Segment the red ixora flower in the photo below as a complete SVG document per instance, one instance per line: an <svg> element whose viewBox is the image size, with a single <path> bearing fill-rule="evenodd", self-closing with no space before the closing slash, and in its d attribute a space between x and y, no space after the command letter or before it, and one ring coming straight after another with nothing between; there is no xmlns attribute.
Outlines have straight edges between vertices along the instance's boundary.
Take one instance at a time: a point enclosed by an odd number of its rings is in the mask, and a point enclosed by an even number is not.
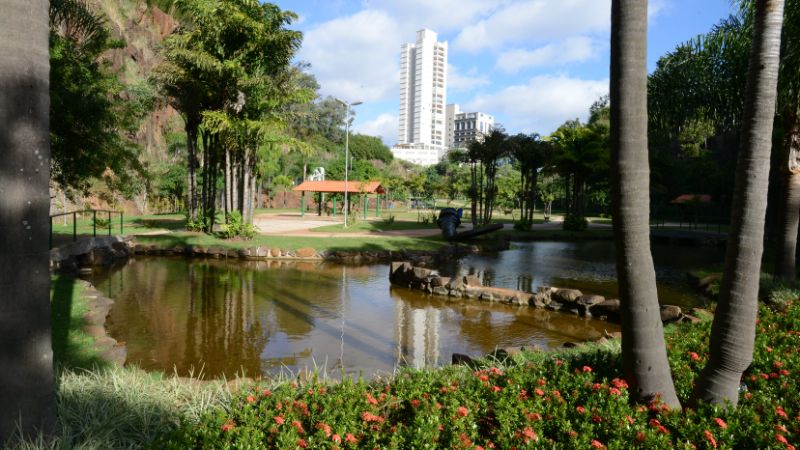
<svg viewBox="0 0 800 450"><path fill-rule="evenodd" d="M354 444L357 443L357 439L355 437L352 433L347 433L345 437L345 442Z"/></svg>
<svg viewBox="0 0 800 450"><path fill-rule="evenodd" d="M714 418L713 420L716 424L718 426L723 429L727 429L728 427L727 423L722 419L720 418Z"/></svg>
<svg viewBox="0 0 800 450"><path fill-rule="evenodd" d="M235 428L235 423L232 419L228 419L222 426L221 428L223 432L228 432Z"/></svg>
<svg viewBox="0 0 800 450"><path fill-rule="evenodd" d="M713 448L717 449L717 443L712 433L708 430L704 430L704 435L706 439L710 444Z"/></svg>
<svg viewBox="0 0 800 450"><path fill-rule="evenodd" d="M584 373L592 372L592 368L589 366L584 366L583 365L582 370Z"/></svg>
<svg viewBox="0 0 800 450"><path fill-rule="evenodd" d="M621 395L621 391L618 389L614 387L610 387L609 389L609 393L613 395L617 396Z"/></svg>
<svg viewBox="0 0 800 450"><path fill-rule="evenodd" d="M280 416L274 416L273 418L275 422L279 425L283 425L285 422L284 418L283 417L279 415Z"/></svg>
<svg viewBox="0 0 800 450"><path fill-rule="evenodd" d="M307 448L308 446L307 442L303 439L298 439L297 443L298 447L303 448Z"/></svg>
<svg viewBox="0 0 800 450"><path fill-rule="evenodd" d="M614 378L611 382L611 384L615 387L619 389L626 389L629 387L627 383L624 379L616 378Z"/></svg>
<svg viewBox="0 0 800 450"><path fill-rule="evenodd" d="M526 444L527 443L532 440L534 441L538 441L538 437L536 433L530 427L526 427L522 432L523 440Z"/></svg>
<svg viewBox="0 0 800 450"><path fill-rule="evenodd" d="M249 395L246 397L246 401L249 403L254 403L255 401L255 397L251 395Z"/></svg>
<svg viewBox="0 0 800 450"><path fill-rule="evenodd" d="M786 419L788 419L788 416L784 409L780 406L777 406L775 409L775 413L780 417Z"/></svg>
<svg viewBox="0 0 800 450"><path fill-rule="evenodd" d="M594 439L591 442L591 447L597 449L605 449L606 447L603 443L598 440Z"/></svg>
<svg viewBox="0 0 800 450"><path fill-rule="evenodd" d="M581 406L577 406L576 409L576 411L580 414L585 414L586 412L585 407Z"/></svg>
<svg viewBox="0 0 800 450"><path fill-rule="evenodd" d="M689 355L691 360L696 361L700 360L700 356L695 352L689 352Z"/></svg>
<svg viewBox="0 0 800 450"><path fill-rule="evenodd" d="M366 422L376 422L381 423L385 420L382 416L371 414L373 413L368 412L364 412L361 416L362 420Z"/></svg>
<svg viewBox="0 0 800 450"><path fill-rule="evenodd" d="M459 406L457 409L457 414L462 417L466 417L469 413L469 411L466 407L462 406Z"/></svg>

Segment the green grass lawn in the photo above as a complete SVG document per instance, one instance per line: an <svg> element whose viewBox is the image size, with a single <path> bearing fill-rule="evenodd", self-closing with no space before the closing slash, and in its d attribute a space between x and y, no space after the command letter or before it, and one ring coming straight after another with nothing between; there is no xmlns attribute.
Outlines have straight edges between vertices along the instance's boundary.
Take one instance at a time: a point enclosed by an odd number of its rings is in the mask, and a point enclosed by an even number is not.
<svg viewBox="0 0 800 450"><path fill-rule="evenodd" d="M421 223L413 221L404 221L396 220L392 222L382 220L366 222L362 221L352 224L348 224L348 228L344 228L343 224L335 224L315 228L310 231L317 232L333 232L344 233L367 232L398 231L406 230L429 229L435 229L439 227L434 223Z"/></svg>
<svg viewBox="0 0 800 450"><path fill-rule="evenodd" d="M306 247L310 247L320 251L333 251L337 250L358 251L396 251L404 249L411 250L436 250L446 243L439 236L418 238L400 237L336 237L338 238L291 236L264 236L260 235L250 240L227 240L201 233L183 232L177 232L164 235L142 236L137 236L137 242L143 244L153 244L165 247L172 247L181 245L206 246L220 246L228 248L269 247L278 247L282 249L295 250Z"/></svg>
<svg viewBox="0 0 800 450"><path fill-rule="evenodd" d="M72 278L64 276L55 276L51 280L52 347L55 366L60 370L69 369L91 369L108 365L100 357L94 346L94 338L84 332L83 328L86 324L83 317L87 312L86 286Z"/></svg>

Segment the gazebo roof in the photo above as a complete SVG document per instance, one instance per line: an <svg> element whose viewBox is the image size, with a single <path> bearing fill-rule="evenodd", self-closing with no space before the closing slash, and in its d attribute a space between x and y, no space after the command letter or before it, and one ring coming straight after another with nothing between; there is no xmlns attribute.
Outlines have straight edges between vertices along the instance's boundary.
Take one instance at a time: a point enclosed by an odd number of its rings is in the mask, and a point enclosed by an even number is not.
<svg viewBox="0 0 800 450"><path fill-rule="evenodd" d="M304 192L345 193L345 181L305 181L292 189L293 191ZM363 182L361 181L347 181L347 192L356 194L363 193L370 194L375 193L382 194L386 192L378 181Z"/></svg>
<svg viewBox="0 0 800 450"><path fill-rule="evenodd" d="M676 204L695 203L710 203L712 200L712 196L707 194L683 194L670 201L671 204Z"/></svg>

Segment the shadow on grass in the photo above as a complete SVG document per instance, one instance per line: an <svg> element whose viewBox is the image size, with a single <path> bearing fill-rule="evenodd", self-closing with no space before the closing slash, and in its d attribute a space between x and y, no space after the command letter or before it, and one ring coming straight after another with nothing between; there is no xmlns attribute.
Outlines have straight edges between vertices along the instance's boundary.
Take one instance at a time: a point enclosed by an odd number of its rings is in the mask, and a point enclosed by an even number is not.
<svg viewBox="0 0 800 450"><path fill-rule="evenodd" d="M150 229L166 229L171 231L185 228L186 224L185 218L176 218L137 218L130 221L133 226Z"/></svg>
<svg viewBox="0 0 800 450"><path fill-rule="evenodd" d="M53 357L55 365L59 370L70 369L83 369L90 370L107 367L108 363L101 358L94 348L94 339L83 331L85 324L83 317L87 310L85 299L77 298L81 293L81 287L73 278L62 276L54 278L51 283L51 312Z"/></svg>

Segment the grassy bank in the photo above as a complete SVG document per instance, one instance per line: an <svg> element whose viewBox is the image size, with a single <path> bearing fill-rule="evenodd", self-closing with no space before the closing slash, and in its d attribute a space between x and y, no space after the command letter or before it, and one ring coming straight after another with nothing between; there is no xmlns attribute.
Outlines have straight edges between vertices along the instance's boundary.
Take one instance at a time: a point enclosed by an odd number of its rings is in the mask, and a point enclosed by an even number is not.
<svg viewBox="0 0 800 450"><path fill-rule="evenodd" d="M83 316L87 310L86 285L68 277L54 277L51 283L51 293L53 316L53 346L56 372L58 420L55 437L48 439L21 440L17 438L2 448L27 450L52 449L103 449L148 448L164 435L190 423L196 423L209 412L230 404L231 392L224 380L208 382L182 379L158 373L149 373L133 368L116 368L102 360L94 347L94 339L83 331Z"/></svg>
<svg viewBox="0 0 800 450"><path fill-rule="evenodd" d="M306 247L310 247L320 251L383 251L387 250L396 251L404 249L411 250L435 250L445 244L440 236L418 238L377 236L373 237L338 237L334 238L322 237L288 236L267 236L259 235L250 240L228 240L201 233L183 232L162 235L144 236L136 236L137 243L167 247L190 245L195 246L218 246L227 248L268 247L278 247L282 249L293 250Z"/></svg>

